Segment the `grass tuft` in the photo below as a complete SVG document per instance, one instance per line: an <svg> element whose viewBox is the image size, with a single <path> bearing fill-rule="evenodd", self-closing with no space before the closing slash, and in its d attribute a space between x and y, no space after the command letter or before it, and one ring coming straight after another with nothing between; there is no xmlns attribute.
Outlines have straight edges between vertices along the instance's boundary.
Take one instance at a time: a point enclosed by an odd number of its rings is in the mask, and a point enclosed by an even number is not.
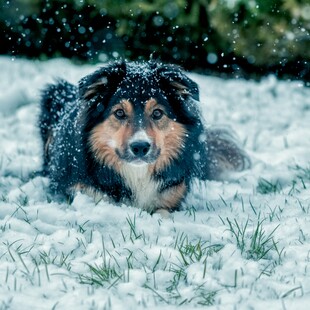
<svg viewBox="0 0 310 310"><path fill-rule="evenodd" d="M308 181L310 181L310 162L307 167L303 167L297 164L291 169L295 170L298 178Z"/></svg>
<svg viewBox="0 0 310 310"><path fill-rule="evenodd" d="M257 261L262 259L266 259L269 251L273 250L277 252L279 256L279 260L283 250L279 251L277 247L277 242L274 241L274 232L278 229L279 225L268 234L264 231L263 224L264 220L258 220L258 221L252 232L248 232L249 230L249 220L247 220L243 226L239 224L235 218L233 222L227 218L227 222L229 227L229 230L232 234L236 240L237 248L240 249L241 253L245 255L247 259L252 259Z"/></svg>
<svg viewBox="0 0 310 310"><path fill-rule="evenodd" d="M203 261L214 253L220 251L223 247L223 245L218 244L210 245L206 242L200 239L196 242L195 243L189 242L188 238L189 237L185 236L178 247L179 252L181 256L184 266L188 266L193 263Z"/></svg>
<svg viewBox="0 0 310 310"><path fill-rule="evenodd" d="M66 254L62 252L60 255L56 254L52 254L52 253L51 249L49 252L44 251L40 251L38 257L33 257L33 261L37 266L43 264L44 264L45 268L47 268L47 265L54 265L58 267L67 269L69 272L71 269L71 263L70 261L71 257L70 253Z"/></svg>
<svg viewBox="0 0 310 310"><path fill-rule="evenodd" d="M257 192L261 194L273 194L280 193L282 190L282 188L278 180L274 182L270 181L267 180L263 178L259 178L257 187L256 188Z"/></svg>
<svg viewBox="0 0 310 310"><path fill-rule="evenodd" d="M197 302L198 305L207 306L211 306L213 305L215 301L215 297L217 293L216 291L210 291L203 287L204 286L198 286L200 287L196 288Z"/></svg>
<svg viewBox="0 0 310 310"><path fill-rule="evenodd" d="M116 285L116 284L123 276L124 275L118 273L114 267L110 266L109 266L104 263L104 264L100 266L96 265L87 264L88 267L90 272L90 275L79 275L80 283L82 284L93 285L102 287L106 287L110 288Z"/></svg>

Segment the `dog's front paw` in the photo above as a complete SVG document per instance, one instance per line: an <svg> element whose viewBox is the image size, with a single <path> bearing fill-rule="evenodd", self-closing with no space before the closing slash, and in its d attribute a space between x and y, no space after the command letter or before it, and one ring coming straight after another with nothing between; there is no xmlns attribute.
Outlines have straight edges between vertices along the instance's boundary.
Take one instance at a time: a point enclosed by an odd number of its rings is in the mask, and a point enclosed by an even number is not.
<svg viewBox="0 0 310 310"><path fill-rule="evenodd" d="M164 219L168 219L172 218L172 216L170 212L166 209L160 208L161 209L157 209L153 214L158 214Z"/></svg>

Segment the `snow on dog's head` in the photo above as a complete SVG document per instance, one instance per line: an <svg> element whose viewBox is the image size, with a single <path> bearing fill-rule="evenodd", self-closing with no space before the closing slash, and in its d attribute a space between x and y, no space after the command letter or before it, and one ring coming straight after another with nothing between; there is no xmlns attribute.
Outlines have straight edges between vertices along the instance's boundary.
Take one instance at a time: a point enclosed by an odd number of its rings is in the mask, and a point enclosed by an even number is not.
<svg viewBox="0 0 310 310"><path fill-rule="evenodd" d="M94 159L100 164L120 171L123 165L142 166L147 166L152 173L158 173L169 166L171 162L184 156L186 147L190 141L195 140L195 127L201 123L199 111L197 104L199 97L197 85L182 72L178 67L171 65L165 65L151 61L142 63L133 63L121 62L102 68L81 80L79 87L80 96L82 100L84 114L82 119L86 137L85 140L90 149Z"/></svg>

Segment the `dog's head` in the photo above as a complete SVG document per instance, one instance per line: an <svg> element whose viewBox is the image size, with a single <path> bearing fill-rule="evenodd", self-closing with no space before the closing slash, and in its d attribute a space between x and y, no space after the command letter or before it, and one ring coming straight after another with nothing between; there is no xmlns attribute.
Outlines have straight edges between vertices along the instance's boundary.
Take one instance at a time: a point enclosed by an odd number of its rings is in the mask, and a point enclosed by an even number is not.
<svg viewBox="0 0 310 310"><path fill-rule="evenodd" d="M97 162L105 166L109 166L119 170L123 163L134 165L153 165L155 171L159 171L167 166L170 162L183 154L186 142L190 134L190 128L201 121L197 103L199 96L197 84L187 77L178 67L171 65L165 65L151 61L142 63L135 63L121 62L104 67L81 80L79 87L81 101L85 110L83 122L88 144L92 154Z"/></svg>

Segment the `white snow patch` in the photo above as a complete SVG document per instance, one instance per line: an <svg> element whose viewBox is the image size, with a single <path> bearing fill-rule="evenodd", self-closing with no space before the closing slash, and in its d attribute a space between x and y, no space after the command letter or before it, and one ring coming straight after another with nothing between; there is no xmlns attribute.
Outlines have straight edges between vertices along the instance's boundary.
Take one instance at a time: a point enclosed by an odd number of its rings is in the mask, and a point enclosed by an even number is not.
<svg viewBox="0 0 310 310"><path fill-rule="evenodd" d="M309 159L310 139L310 90L298 81L284 82L271 76L261 81L227 80L194 74L189 75L200 85L202 113L208 125L229 125L236 131L253 161L252 169L233 176L229 182L196 182L187 198L184 211L174 213L172 219L163 219L157 215L151 216L145 212L130 206L119 206L103 201L96 203L86 195L78 194L71 204L53 198L48 191L48 179L32 175L42 166L42 150L37 123L39 96L44 84L53 82L55 77L65 78L74 83L87 74L96 70L98 66L75 66L66 60L58 59L42 62L0 57L0 236L0 308L23 309L179 309L206 308L215 309L308 309L310 301L309 263L310 259L310 163ZM153 194L146 184L140 195L146 203ZM138 188L138 180L130 180ZM263 258L257 259L265 251Z"/></svg>

